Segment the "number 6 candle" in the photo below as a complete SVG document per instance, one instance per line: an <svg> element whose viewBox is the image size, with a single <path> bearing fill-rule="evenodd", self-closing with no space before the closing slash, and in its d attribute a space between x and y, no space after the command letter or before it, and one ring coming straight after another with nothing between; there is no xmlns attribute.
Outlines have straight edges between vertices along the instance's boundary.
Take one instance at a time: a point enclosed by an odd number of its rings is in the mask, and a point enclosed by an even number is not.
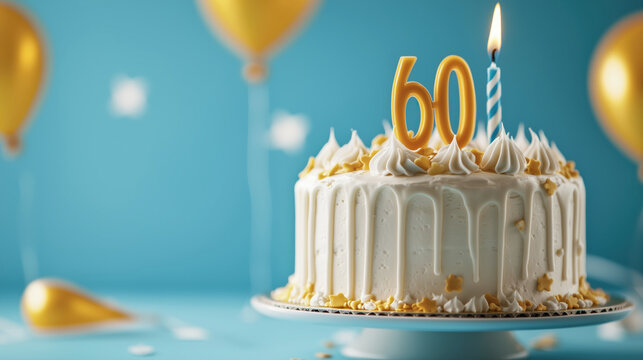
<svg viewBox="0 0 643 360"><path fill-rule="evenodd" d="M500 68L496 65L496 55L499 51L501 46L501 12L499 2L495 7L487 46L487 50L491 58L491 64L487 70L487 86L486 90L487 96L487 135L491 143L493 133L498 127L502 120L501 93L501 81L500 83L501 72Z"/></svg>

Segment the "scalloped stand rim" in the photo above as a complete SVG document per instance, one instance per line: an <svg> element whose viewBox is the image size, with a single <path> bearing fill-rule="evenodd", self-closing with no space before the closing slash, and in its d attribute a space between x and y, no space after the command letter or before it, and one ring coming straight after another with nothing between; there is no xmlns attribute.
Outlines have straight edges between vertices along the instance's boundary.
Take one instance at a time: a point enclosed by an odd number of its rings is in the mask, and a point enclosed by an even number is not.
<svg viewBox="0 0 643 360"><path fill-rule="evenodd" d="M275 301L264 295L256 295L251 300L252 306L259 312L267 316L280 319L304 321L311 323L364 328L361 334L351 343L342 349L342 354L347 357L374 359L460 359L485 358L508 359L522 358L528 356L528 351L515 340L510 330L531 330L593 325L622 319L632 311L633 305L622 297L612 297L608 303L600 307L573 310L514 314L504 313L469 314L432 314L368 312L345 309L319 308L296 305Z"/></svg>

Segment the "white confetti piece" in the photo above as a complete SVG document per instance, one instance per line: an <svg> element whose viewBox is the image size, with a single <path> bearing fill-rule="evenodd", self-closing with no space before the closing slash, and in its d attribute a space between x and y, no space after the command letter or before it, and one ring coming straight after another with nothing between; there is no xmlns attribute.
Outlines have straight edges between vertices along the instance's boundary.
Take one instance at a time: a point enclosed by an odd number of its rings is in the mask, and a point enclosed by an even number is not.
<svg viewBox="0 0 643 360"><path fill-rule="evenodd" d="M203 340L207 340L209 335L207 330L199 327L187 326L178 327L171 329L174 335L177 339L184 340L196 341Z"/></svg>
<svg viewBox="0 0 643 360"><path fill-rule="evenodd" d="M598 337L607 341L621 341L625 336L625 331L619 322L612 322L604 324L597 327Z"/></svg>
<svg viewBox="0 0 643 360"><path fill-rule="evenodd" d="M292 114L282 111L277 111L273 117L273 121L269 131L269 139L272 147L289 152L295 152L301 149L308 133L309 127L307 118L302 114Z"/></svg>
<svg viewBox="0 0 643 360"><path fill-rule="evenodd" d="M142 78L130 78L126 76L119 76L113 81L110 106L112 111L116 116L131 117L139 117L145 111L147 99L147 86L145 82Z"/></svg>
<svg viewBox="0 0 643 360"><path fill-rule="evenodd" d="M136 344L138 345L133 345L128 347L128 352L133 355L140 356L149 356L154 354L156 350L152 346L144 344Z"/></svg>

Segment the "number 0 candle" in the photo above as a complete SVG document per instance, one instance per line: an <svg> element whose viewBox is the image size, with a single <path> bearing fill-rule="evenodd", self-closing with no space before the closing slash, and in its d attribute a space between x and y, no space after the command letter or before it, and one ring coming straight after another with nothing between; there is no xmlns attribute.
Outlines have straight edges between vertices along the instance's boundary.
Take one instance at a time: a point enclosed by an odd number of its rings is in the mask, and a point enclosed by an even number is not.
<svg viewBox="0 0 643 360"><path fill-rule="evenodd" d="M487 96L487 135L491 141L494 132L498 127L502 120L501 93L501 70L496 64L496 58L501 46L501 14L500 5L497 3L495 7L487 46L487 50L491 59L491 64L487 70L487 86L486 90Z"/></svg>

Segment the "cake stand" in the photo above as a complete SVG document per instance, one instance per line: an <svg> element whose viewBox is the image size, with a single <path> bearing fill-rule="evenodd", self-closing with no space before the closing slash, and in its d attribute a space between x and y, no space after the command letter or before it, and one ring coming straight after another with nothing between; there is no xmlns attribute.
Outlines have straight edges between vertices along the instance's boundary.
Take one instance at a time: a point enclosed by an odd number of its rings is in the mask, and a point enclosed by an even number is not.
<svg viewBox="0 0 643 360"><path fill-rule="evenodd" d="M515 313L493 313L475 314L471 313L451 314L439 313L435 314L355 311L347 309L319 308L289 304L275 301L264 295L255 295L251 301L252 306L261 313L274 318L312 322L337 326L360 327L364 329L357 338L342 349L342 354L347 357L373 359L490 359L513 359L527 357L528 351L516 341L510 331L560 328L591 325L619 320L625 317L634 307L622 297L614 297L604 306L572 310Z"/></svg>

